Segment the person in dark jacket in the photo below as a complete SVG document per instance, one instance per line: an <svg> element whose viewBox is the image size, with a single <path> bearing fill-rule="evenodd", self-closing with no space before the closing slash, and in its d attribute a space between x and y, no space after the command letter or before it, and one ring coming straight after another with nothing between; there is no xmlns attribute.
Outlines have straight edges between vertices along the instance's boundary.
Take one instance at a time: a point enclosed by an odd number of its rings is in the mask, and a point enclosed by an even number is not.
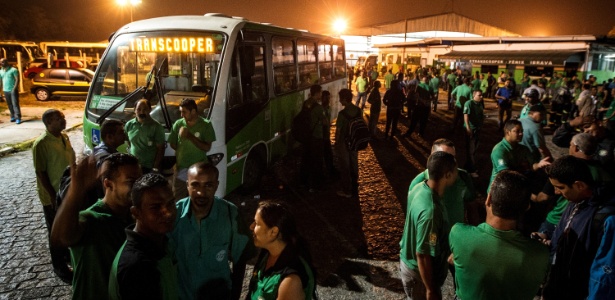
<svg viewBox="0 0 615 300"><path fill-rule="evenodd" d="M385 135L385 139L389 139L389 130L392 136L400 131L397 128L397 124L400 116L404 101L404 95L401 88L400 82L394 79L391 83L391 89L386 92L383 98L383 102L387 107L386 120Z"/></svg>

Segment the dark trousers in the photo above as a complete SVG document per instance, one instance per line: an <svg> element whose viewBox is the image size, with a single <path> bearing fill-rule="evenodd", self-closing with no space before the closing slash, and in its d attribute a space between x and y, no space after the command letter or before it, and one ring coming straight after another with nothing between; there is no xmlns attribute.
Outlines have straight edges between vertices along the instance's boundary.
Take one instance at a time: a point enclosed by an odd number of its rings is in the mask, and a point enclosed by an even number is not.
<svg viewBox="0 0 615 300"><path fill-rule="evenodd" d="M323 139L312 138L310 142L303 145L303 151L300 169L300 176L301 182L309 188L320 188L322 184L322 172L324 161L323 148Z"/></svg>
<svg viewBox="0 0 615 300"><path fill-rule="evenodd" d="M4 91L5 98L9 109L11 119L21 119L21 114L19 100L19 94L16 90L14 91Z"/></svg>
<svg viewBox="0 0 615 300"><path fill-rule="evenodd" d="M500 130L503 129L504 124L511 119L512 111L512 105L508 105L504 106L498 106L499 112L498 119L499 117L499 126ZM504 113L506 113L506 116L504 120L504 117Z"/></svg>
<svg viewBox="0 0 615 300"><path fill-rule="evenodd" d="M452 125L451 130L454 131L461 127L463 123L463 109L460 107L454 106L454 116Z"/></svg>
<svg viewBox="0 0 615 300"><path fill-rule="evenodd" d="M414 110L413 112L412 119L407 133L406 131L406 135L410 135L414 130L416 127L418 123L419 126L419 133L422 137L424 135L424 131L430 114L430 108L429 106L425 106L417 105Z"/></svg>
<svg viewBox="0 0 615 300"><path fill-rule="evenodd" d="M333 153L331 141L330 136L325 136L323 140L323 157L326 170L328 173L330 177L336 177L338 174L333 162Z"/></svg>
<svg viewBox="0 0 615 300"><path fill-rule="evenodd" d="M391 130L391 136L398 132L397 125L401 112L399 108L387 108L386 117L387 117L385 129L385 137L388 136L389 130Z"/></svg>
<svg viewBox="0 0 615 300"><path fill-rule="evenodd" d="M379 119L380 111L380 109L374 109L370 108L370 114L368 127L370 132L370 134L375 135L376 131L377 124Z"/></svg>
<svg viewBox="0 0 615 300"><path fill-rule="evenodd" d="M49 244L52 266L54 270L59 270L64 271L67 267L67 262L70 261L70 254L68 248L63 248L53 247ZM43 205L43 211L46 225L48 233L48 238L50 238L51 230L55 217L57 210L51 205Z"/></svg>
<svg viewBox="0 0 615 300"><path fill-rule="evenodd" d="M480 128L472 129L472 134L471 138L466 132L466 162L464 168L470 173L476 172L476 168L475 155L477 150L479 146L479 138Z"/></svg>

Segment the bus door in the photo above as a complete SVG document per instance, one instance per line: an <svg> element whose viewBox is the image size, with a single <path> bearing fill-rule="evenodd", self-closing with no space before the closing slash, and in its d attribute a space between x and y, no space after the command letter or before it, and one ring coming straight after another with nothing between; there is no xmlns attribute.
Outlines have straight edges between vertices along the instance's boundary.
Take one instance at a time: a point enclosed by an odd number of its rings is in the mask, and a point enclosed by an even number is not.
<svg viewBox="0 0 615 300"><path fill-rule="evenodd" d="M268 104L269 100L266 76L265 43L256 39L252 41L242 41L238 42L233 52L229 75L227 98L226 140L228 144L228 155L245 154L253 144L259 141L268 141L271 137L271 109Z"/></svg>

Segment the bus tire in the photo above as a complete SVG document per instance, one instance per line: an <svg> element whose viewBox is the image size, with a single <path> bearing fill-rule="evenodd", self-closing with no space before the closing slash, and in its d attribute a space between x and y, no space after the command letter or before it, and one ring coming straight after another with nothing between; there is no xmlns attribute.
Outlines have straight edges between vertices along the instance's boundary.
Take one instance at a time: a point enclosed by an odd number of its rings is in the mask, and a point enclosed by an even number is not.
<svg viewBox="0 0 615 300"><path fill-rule="evenodd" d="M253 151L248 157L246 161L244 166L244 170L243 183L241 187L241 193L249 193L254 191L261 186L260 185L264 172L265 166L263 158L261 154L257 151Z"/></svg>
<svg viewBox="0 0 615 300"><path fill-rule="evenodd" d="M38 101L45 101L49 100L50 96L50 91L44 88L39 88L35 90L35 96Z"/></svg>

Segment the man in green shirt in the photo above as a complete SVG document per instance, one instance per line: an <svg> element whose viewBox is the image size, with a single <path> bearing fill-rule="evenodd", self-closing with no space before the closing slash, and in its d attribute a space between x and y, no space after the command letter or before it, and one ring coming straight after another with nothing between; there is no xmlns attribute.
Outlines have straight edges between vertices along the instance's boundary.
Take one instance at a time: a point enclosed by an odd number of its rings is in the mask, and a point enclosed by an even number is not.
<svg viewBox="0 0 615 300"><path fill-rule="evenodd" d="M141 175L141 171L137 158L129 154L121 153L114 153L106 158L100 168L101 179L105 190L105 197L88 208L84 207L87 191L91 189L98 180L98 171L94 157L90 156L71 169L71 182L64 200L59 208L52 228L51 241L51 247L70 247L74 276L72 285L73 299L109 299L109 275L113 261L118 251L126 239L125 228L133 222L130 213L131 202L130 195L133 184Z"/></svg>
<svg viewBox="0 0 615 300"><path fill-rule="evenodd" d="M478 177L478 176L475 164L475 155L479 145L480 132L485 118L481 102L482 100L482 91L478 90L474 90L472 101L466 101L463 108L464 122L464 126L466 133L466 163L465 167L467 171L471 173L472 177Z"/></svg>
<svg viewBox="0 0 615 300"><path fill-rule="evenodd" d="M351 151L348 147L345 141L349 134L349 118L362 117L362 110L356 106L352 104L352 92L347 89L343 89L338 92L341 105L344 107L338 114L336 125L335 138L335 150L340 163L340 172L341 190L337 192L338 196L346 198L358 197L358 155L357 151Z"/></svg>
<svg viewBox="0 0 615 300"><path fill-rule="evenodd" d="M385 85L385 89L388 90L390 89L391 85L391 81L395 79L395 77L392 73L392 69L389 69L385 76L384 77Z"/></svg>
<svg viewBox="0 0 615 300"><path fill-rule="evenodd" d="M10 114L10 122L16 122L16 124L21 124L21 114L19 102L18 84L20 79L20 74L18 70L10 65L5 57L0 60L0 77L2 80L2 85L4 94Z"/></svg>
<svg viewBox="0 0 615 300"><path fill-rule="evenodd" d="M159 172L160 163L164 155L165 136L164 131L164 127L150 117L151 107L149 101L143 99L137 102L135 109L136 114L135 118L127 122L124 126L128 142L130 153L138 158L142 167L143 173L155 172Z"/></svg>
<svg viewBox="0 0 615 300"><path fill-rule="evenodd" d="M523 136L521 144L527 147L532 154L534 161L538 161L542 158L551 158L550 150L547 148L541 123L545 119L544 107L535 104L534 106L530 107L527 118L520 119L523 129Z"/></svg>
<svg viewBox="0 0 615 300"><path fill-rule="evenodd" d="M526 237L516 230L518 220L528 207L530 197L529 180L520 173L506 170L497 174L485 203L487 214L486 222L481 224L476 227L464 224L456 224L450 231L450 245L455 271L456 293L458 298L475 300L506 299L514 300L525 299L533 299L547 272L549 260L549 252L547 247L538 241L533 241Z"/></svg>
<svg viewBox="0 0 615 300"><path fill-rule="evenodd" d="M174 177L174 194L177 200L187 196L186 181L187 176L186 173L188 167L195 163L208 161L207 153L211 148L212 142L216 140L215 132L210 122L199 115L198 109L196 103L193 99L185 99L179 104L179 109L182 117L173 124L171 132L168 138L169 145L176 151L177 162Z"/></svg>
<svg viewBox="0 0 615 300"><path fill-rule="evenodd" d="M325 115L325 111L322 105L320 104L322 96L322 87L319 85L312 85L310 88L310 97L304 101L302 109L306 109L310 110L310 123L304 126L309 126L311 133L311 137L308 143L302 144L303 149L300 167L300 181L306 186L311 193L322 189L323 179L324 149L324 131L323 129L330 120L326 119Z"/></svg>
<svg viewBox="0 0 615 300"><path fill-rule="evenodd" d="M457 82L457 75L456 71L451 71L451 73L449 73L447 77L448 89L448 96L447 100L448 104L448 110L452 110L454 107L453 102L454 104L454 98L452 95L453 90L457 87L456 80Z"/></svg>
<svg viewBox="0 0 615 300"><path fill-rule="evenodd" d="M173 300L178 299L177 274L174 258L168 248L168 240L166 234L172 231L177 213L172 188L166 178L160 174L150 173L141 177L135 182L131 194L132 206L130 210L136 224L125 229L126 240L118 252L114 259L109 278L109 293L110 299L158 299Z"/></svg>
<svg viewBox="0 0 615 300"><path fill-rule="evenodd" d="M218 169L210 164L200 162L188 168L188 188L189 196L176 202L177 214L174 230L169 234L170 241L177 263L178 273L179 299L208 299L239 299L242 287L245 270L246 261L252 257L253 251L252 235L235 205L225 200L215 196L218 185Z"/></svg>
<svg viewBox="0 0 615 300"><path fill-rule="evenodd" d="M455 99L454 114L454 118L451 129L453 132L458 128L462 128L461 124L463 121L463 107L466 102L472 98L472 91L470 77L464 79L464 84L458 86L453 90L452 95Z"/></svg>
<svg viewBox="0 0 615 300"><path fill-rule="evenodd" d="M492 168L492 172L487 193L491 187L491 183L499 171L510 169L521 173L528 176L531 172L536 171L550 164L549 158L545 158L539 161L534 160L528 148L520 144L523 136L523 129L521 123L517 120L508 120L504 126L504 137L501 142L495 145L491 154Z"/></svg>
<svg viewBox="0 0 615 300"><path fill-rule="evenodd" d="M75 162L75 154L68 137L63 131L66 127L66 121L63 113L55 109L51 109L44 112L42 118L47 130L37 138L33 145L32 150L34 165L37 181L37 188L40 201L43 206L43 210L48 233L50 235L53 222L57 211L56 200L56 196L64 170ZM53 270L63 281L70 282L72 279L72 273L65 262L69 255L68 249L64 248L59 249L52 247L50 248Z"/></svg>
<svg viewBox="0 0 615 300"><path fill-rule="evenodd" d="M429 85L433 94L432 104L433 102L432 110L435 112L437 109L438 100L439 96L439 88L440 82L439 75L437 74L433 74L433 75L429 81Z"/></svg>
<svg viewBox="0 0 615 300"><path fill-rule="evenodd" d="M400 244L401 249L400 256L400 274L406 295L412 299L441 299L441 288L447 276L447 259L450 253L448 244L449 224L447 212L442 202L442 198L447 187L453 185L457 179L457 166L454 156L449 153L439 151L430 155L427 162L427 167L430 178L416 186L408 194L407 212L403 235Z"/></svg>
<svg viewBox="0 0 615 300"><path fill-rule="evenodd" d="M364 107L367 97L367 87L368 81L364 71L361 71L359 75L356 79L356 87L357 95L356 106Z"/></svg>

